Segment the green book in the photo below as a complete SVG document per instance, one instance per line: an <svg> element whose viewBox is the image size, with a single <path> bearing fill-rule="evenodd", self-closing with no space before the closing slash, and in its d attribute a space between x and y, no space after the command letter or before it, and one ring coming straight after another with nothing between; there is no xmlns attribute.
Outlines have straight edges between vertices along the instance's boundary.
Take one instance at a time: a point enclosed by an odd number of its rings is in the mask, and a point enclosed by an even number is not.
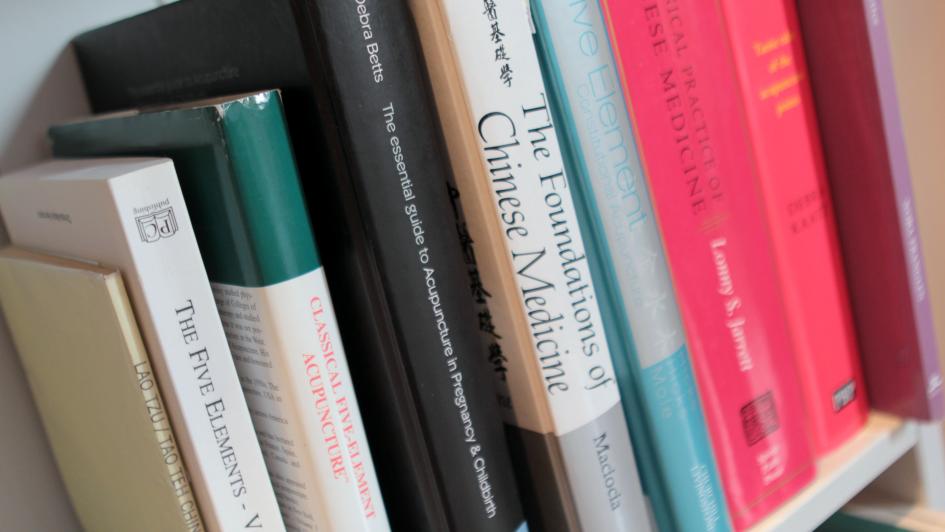
<svg viewBox="0 0 945 532"><path fill-rule="evenodd" d="M173 160L241 382L287 528L298 530L390 530L330 297L309 222L291 149L279 92L269 91L140 112L117 113L50 128L54 155L61 157L120 155L165 156Z"/></svg>
<svg viewBox="0 0 945 532"><path fill-rule="evenodd" d="M817 532L910 532L907 530L894 525L873 520L842 511L839 511L817 528Z"/></svg>

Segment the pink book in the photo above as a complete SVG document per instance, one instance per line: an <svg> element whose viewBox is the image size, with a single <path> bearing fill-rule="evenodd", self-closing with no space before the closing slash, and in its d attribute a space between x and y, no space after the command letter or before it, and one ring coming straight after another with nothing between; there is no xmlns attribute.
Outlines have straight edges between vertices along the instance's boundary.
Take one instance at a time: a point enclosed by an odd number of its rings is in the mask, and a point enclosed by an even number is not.
<svg viewBox="0 0 945 532"><path fill-rule="evenodd" d="M793 340L814 450L821 455L843 443L864 424L868 409L836 227L804 56L794 0L721 0L721 4L740 86L754 161L763 192L791 336Z"/></svg>
<svg viewBox="0 0 945 532"><path fill-rule="evenodd" d="M640 150L665 242L714 448L732 518L737 528L746 528L794 494L812 478L813 468L792 341L789 335L760 184L757 176L740 89L722 17L715 2L680 0L672 3L605 0L614 46L639 139Z"/></svg>

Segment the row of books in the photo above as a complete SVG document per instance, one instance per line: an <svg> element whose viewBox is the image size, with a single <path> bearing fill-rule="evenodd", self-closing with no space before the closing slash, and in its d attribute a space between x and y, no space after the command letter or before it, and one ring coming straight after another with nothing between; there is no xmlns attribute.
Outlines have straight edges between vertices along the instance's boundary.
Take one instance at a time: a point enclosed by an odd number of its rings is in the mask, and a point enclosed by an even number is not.
<svg viewBox="0 0 945 532"><path fill-rule="evenodd" d="M233 530L725 530L749 528L813 479L816 459L843 443L861 427L870 407L920 419L940 419L945 408L915 209L881 4L876 0L645 0L482 0L195 0L176 3L81 35L73 41L95 117L50 128L54 160L0 179L0 210L14 246L0 257L0 297L79 517L89 530L134 529Z"/></svg>

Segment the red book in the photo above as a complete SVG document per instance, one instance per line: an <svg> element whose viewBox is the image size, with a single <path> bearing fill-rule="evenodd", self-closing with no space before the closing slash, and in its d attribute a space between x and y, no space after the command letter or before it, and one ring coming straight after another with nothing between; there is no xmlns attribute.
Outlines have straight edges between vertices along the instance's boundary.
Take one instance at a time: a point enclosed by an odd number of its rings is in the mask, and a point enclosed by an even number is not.
<svg viewBox="0 0 945 532"><path fill-rule="evenodd" d="M721 0L721 4L740 86L757 175L761 182L790 331L793 340L815 451L821 455L837 447L860 428L867 417L868 409L836 227L794 1L781 0Z"/></svg>
<svg viewBox="0 0 945 532"><path fill-rule="evenodd" d="M663 233L716 456L732 518L738 528L746 528L797 492L813 475L812 456L807 435L803 403L765 209L745 109L725 21L717 3L698 0L605 0L615 51L621 68L655 209Z"/></svg>
<svg viewBox="0 0 945 532"><path fill-rule="evenodd" d="M798 5L811 71L811 80L819 117L846 270L849 279L853 311L872 407L902 416L939 421L945 414L942 379L916 219L910 171L900 116L891 56L881 0L800 0Z"/></svg>

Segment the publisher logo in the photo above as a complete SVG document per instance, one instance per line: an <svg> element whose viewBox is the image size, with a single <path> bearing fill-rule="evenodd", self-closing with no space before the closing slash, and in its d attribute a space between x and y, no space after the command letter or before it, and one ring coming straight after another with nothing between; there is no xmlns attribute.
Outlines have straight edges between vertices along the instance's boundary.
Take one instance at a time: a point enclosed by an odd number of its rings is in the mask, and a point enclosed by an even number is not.
<svg viewBox="0 0 945 532"><path fill-rule="evenodd" d="M144 243L152 243L164 238L168 238L172 236L177 232L178 228L177 222L172 207L135 217L140 237Z"/></svg>
<svg viewBox="0 0 945 532"><path fill-rule="evenodd" d="M855 381L851 380L839 389L833 394L833 409L835 413L838 412L851 403L856 397L856 390Z"/></svg>
<svg viewBox="0 0 945 532"><path fill-rule="evenodd" d="M780 425L777 410L772 392L769 391L744 405L741 409L742 425L748 445L752 446L764 439L768 435L778 430Z"/></svg>

